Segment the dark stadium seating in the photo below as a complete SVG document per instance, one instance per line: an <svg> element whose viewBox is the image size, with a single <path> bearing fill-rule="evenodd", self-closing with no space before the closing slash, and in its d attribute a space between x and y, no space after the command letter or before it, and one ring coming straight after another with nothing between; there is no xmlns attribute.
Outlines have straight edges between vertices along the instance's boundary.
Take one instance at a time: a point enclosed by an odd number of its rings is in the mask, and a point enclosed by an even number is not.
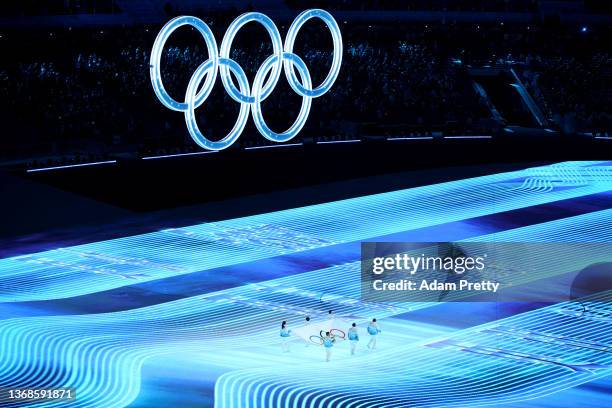
<svg viewBox="0 0 612 408"><path fill-rule="evenodd" d="M544 21L529 23L487 23L374 21L340 20L345 49L343 66L336 84L328 94L315 102L301 138L356 138L443 132L450 134L489 134L512 122L494 122L489 106L475 91L468 67L489 67L514 68L554 128L567 133L582 131L605 133L610 129L610 56L606 41L607 25L592 26L584 33L580 26ZM160 24L127 26L9 29L2 31L2 42L12 57L0 63L0 97L9 104L0 114L10 134L19 134L19 144L7 137L0 141L0 158L5 160L23 157L74 156L100 158L112 153L127 151L143 155L159 152L186 152L198 150L188 135L182 115L163 108L152 93L149 76L149 52ZM182 97L191 72L208 56L198 36L185 29L171 38L164 59L164 80L172 95ZM334 10L401 7L425 8L460 10L531 12L536 1L510 1L348 1L316 3ZM234 123L238 107L217 84L209 101L197 111L200 128L208 135L223 137ZM250 80L271 49L265 32L255 27L238 36L232 56L244 67ZM284 79L264 105L265 118L275 130L286 128L294 119L300 102ZM308 64L315 82L321 81L331 61L331 43L326 32L307 26L309 41L296 49ZM219 37L238 9L205 16ZM244 147L263 143L251 122L238 143ZM111 2L68 2L72 11L112 6ZM298 10L306 6L300 0L286 1Z"/></svg>

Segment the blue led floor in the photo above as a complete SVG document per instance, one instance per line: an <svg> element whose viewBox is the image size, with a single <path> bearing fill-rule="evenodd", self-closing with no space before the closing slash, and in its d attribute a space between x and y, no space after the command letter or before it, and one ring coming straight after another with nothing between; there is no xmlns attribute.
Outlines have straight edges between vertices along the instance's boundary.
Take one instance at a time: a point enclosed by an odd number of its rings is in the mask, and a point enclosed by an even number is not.
<svg viewBox="0 0 612 408"><path fill-rule="evenodd" d="M609 305L594 297L587 316L571 304L559 304L458 331L442 325L418 323L404 318L433 303L383 304L359 301L359 271L356 259L323 268L282 256L318 250L333 258L336 246L435 225L440 228L473 217L612 191L612 166L611 162L581 163L572 162L303 208L69 248L0 261L3 320L0 320L0 388L76 386L78 398L70 407L205 406L214 400L217 407L271 407L473 406L530 401L600 379L610 374L612 336ZM285 319L296 328L307 314L321 320L328 308L360 325L375 315L383 328L377 351L365 350L366 333L355 357L348 356L348 344L338 344L330 364L323 362L323 350L295 339L291 353L281 353L278 337L279 321ZM489 227L473 225L469 240L531 242L612 242L612 210L593 207L590 213L493 233ZM142 307L129 307L129 297L108 297L102 292L145 282L163 292L166 279L184 275L179 285L189 286L189 277L204 270L234 265L249 273L254 283L212 290L170 301L160 300ZM71 303L72 312L7 319L13 309L35 313L48 306L50 311L65 298L80 295L123 304L121 311L88 314L86 304ZM184 397L154 386L163 382L160 378L175 378ZM590 252L573 267L607 255ZM288 271L283 276L273 276L270 265ZM0 406L20 405L0 398ZM19 301L50 299L36 304ZM190 371L192 380L186 381L184 371ZM62 406L50 403L28 406ZM470 308L469 304L457 304L457 308Z"/></svg>
<svg viewBox="0 0 612 408"><path fill-rule="evenodd" d="M276 371L266 368L232 371L220 377L215 386L216 407L238 406L243 407L268 406L333 407L476 406L497 406L503 403L523 401L544 396L612 374L610 346L612 341L610 296L612 292L591 298L587 303L591 311L583 316L568 304L561 304L522 314L439 338L423 342L371 352L361 358L325 366L313 363L289 367L280 364Z"/></svg>
<svg viewBox="0 0 612 408"><path fill-rule="evenodd" d="M358 250L360 241L436 225L441 225L481 216L563 200L609 192L612 188L612 162L570 162L553 165L427 186L213 223L164 230L159 232L100 242L0 260L0 302L39 300L72 297L154 280L235 265L276 256L347 245L343 250Z"/></svg>

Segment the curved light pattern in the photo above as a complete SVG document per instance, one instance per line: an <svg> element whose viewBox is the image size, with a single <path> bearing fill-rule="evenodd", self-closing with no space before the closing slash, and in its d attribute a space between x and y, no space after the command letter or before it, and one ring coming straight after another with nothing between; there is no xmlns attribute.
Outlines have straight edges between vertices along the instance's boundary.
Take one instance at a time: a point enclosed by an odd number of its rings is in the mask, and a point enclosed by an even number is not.
<svg viewBox="0 0 612 408"><path fill-rule="evenodd" d="M446 223L612 190L612 162L569 162L544 167L498 174L402 190L213 223L209 223L60 249L0 260L0 301L5 302L64 298L102 291L133 284L264 259L272 257L339 245L349 245L358 252L359 241ZM518 187L536 176L555 187L545 192ZM569 178L567 173L580 174L580 185L575 184L576 176Z"/></svg>
<svg viewBox="0 0 612 408"><path fill-rule="evenodd" d="M232 350L249 351L256 355L278 337L277 324L284 318L292 325L298 324L306 314L318 318L329 308L360 323L376 315L385 323L385 318L432 305L431 303L391 305L359 302L359 270L356 262L128 311L100 314L0 320L0 387L76 387L78 395L74 407L122 407L137 399L141 385L141 370L147 359L176 353L213 351L230 365L236 363ZM216 386L216 405L221 406L283 406L308 407L329 406L424 405L439 406L444 397L457 405L470 405L527 399L573 386L609 373L610 354L601 352L602 347L611 345L610 307L593 302L586 318L571 305L562 305L531 312L462 332L447 339L437 339L418 346L403 343L390 349L325 366L325 381L321 381L322 363L305 362L297 366L287 366L276 351L268 359L270 365L254 370L241 370L221 376ZM584 235L590 228L611 223L612 210L590 214L588 226L583 215L566 224ZM530 234L554 239L559 231L557 221L528 228ZM406 321L397 330L384 325L385 336L409 332L412 323ZM609 231L593 228L591 236L595 241L609 236ZM13 406L9 401L0 400L1 406Z"/></svg>
<svg viewBox="0 0 612 408"><path fill-rule="evenodd" d="M596 167L589 169L587 178L585 173L572 166L559 166L554 168L554 177L551 173L550 169L545 167L536 167L525 170L526 176L523 182L517 189L541 192L546 192L554 190L556 188L567 188L583 186L590 184L595 179L603 180L607 177L604 171L600 168Z"/></svg>
<svg viewBox="0 0 612 408"><path fill-rule="evenodd" d="M276 328L280 314L292 316L307 314L314 316L321 313L321 297L325 291L325 305L337 305L338 312L351 316L369 316L375 313L382 317L404 312L408 309L376 304L362 304L353 298L358 289L357 270L353 273L352 285L334 290L342 276L341 271L320 270L315 272L215 293L130 311L95 315L13 319L0 321L0 387L37 386L44 384L70 384L78 389L78 400L74 406L124 406L138 394L140 369L147 358L180 351L198 351L261 346L267 344L279 334L274 328L261 331L261 327Z"/></svg>
<svg viewBox="0 0 612 408"><path fill-rule="evenodd" d="M612 242L612 209L606 210L598 211L539 224L508 230L463 240L466 242L542 242L547 243L558 242L569 243L573 242L608 243Z"/></svg>
<svg viewBox="0 0 612 408"><path fill-rule="evenodd" d="M274 142L285 142L292 139L301 131L308 117L312 100L327 93L338 76L341 66L343 47L340 29L333 17L326 11L319 9L313 9L301 12L290 26L284 46L278 29L272 20L262 13L252 12L242 14L231 23L222 41L219 51L213 34L208 25L198 18L187 16L176 17L168 22L161 30L155 40L151 54L150 67L150 77L155 94L163 105L172 110L183 112L189 132L192 138L200 147L211 150L222 150L232 145L244 130L251 109L256 127L265 138ZM178 102L168 94L163 84L161 72L161 60L164 46L170 35L177 29L186 25L191 26L198 30L205 41L209 56L194 72L188 84L184 102ZM293 52L294 43L300 29L309 20L315 18L322 20L331 32L333 43L333 56L330 70L326 78L320 85L313 89L309 71L303 60ZM224 87L230 97L240 104L240 112L236 123L228 135L218 141L212 141L201 133L196 121L195 109L202 105L211 93L217 75L220 75ZM252 88L245 73L238 63L231 59L231 47L234 39L240 29L249 22L261 23L270 36L273 52L263 63L256 74ZM290 86L303 100L297 119L289 129L281 133L274 132L266 125L261 108L261 102L269 96L277 85L283 68ZM238 89L233 81L232 73L238 80ZM296 68L300 78L295 73Z"/></svg>
<svg viewBox="0 0 612 408"><path fill-rule="evenodd" d="M274 406L295 407L431 407L498 406L503 403L519 402L543 396L609 375L612 371L612 355L609 351L612 340L611 322L612 306L609 302L612 292L592 297L587 303L592 314L609 316L606 321L575 313L573 304L565 303L522 314L459 332L451 336L401 348L373 353L362 359L353 359L342 365L325 365L323 375L321 365L309 365L273 370L267 368L233 371L220 377L215 386L215 407L270 407Z"/></svg>

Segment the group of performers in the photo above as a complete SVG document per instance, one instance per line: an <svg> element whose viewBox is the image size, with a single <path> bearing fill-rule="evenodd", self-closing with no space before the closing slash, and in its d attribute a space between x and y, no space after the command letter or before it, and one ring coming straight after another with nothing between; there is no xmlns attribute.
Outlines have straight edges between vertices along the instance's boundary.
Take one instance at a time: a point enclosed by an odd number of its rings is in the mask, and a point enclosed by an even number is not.
<svg viewBox="0 0 612 408"><path fill-rule="evenodd" d="M315 344L323 346L326 353L326 362L330 361L333 347L339 339L348 339L350 343L350 354L355 355L356 349L360 339L357 324L353 322L346 333L339 329L332 328L321 330L318 335L311 335L306 345L308 348L309 342ZM370 337L367 348L372 350L376 348L377 336L381 332L376 318L372 318L367 327L367 332ZM292 333L286 321L282 321L280 333L282 352L290 352L289 343L291 339ZM305 323L304 327L307 328L311 326L311 320L308 315L305 319ZM332 310L329 310L327 317L330 321L334 318Z"/></svg>

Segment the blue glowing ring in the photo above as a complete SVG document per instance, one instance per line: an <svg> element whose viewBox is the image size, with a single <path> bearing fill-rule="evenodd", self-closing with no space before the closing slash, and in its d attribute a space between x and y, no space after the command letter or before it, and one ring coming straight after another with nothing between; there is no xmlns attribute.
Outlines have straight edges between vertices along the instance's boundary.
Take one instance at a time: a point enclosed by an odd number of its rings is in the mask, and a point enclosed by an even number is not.
<svg viewBox="0 0 612 408"><path fill-rule="evenodd" d="M211 150L222 150L232 145L240 135L244 129L248 120L249 115L250 105L246 103L241 104L238 118L233 128L226 137L218 141L212 141L207 138L200 132L195 115L195 109L197 106L197 97L196 92L203 78L208 75L207 79L214 75L216 71L210 59L198 67L191 78L187 88L185 99L187 107L184 113L189 132L192 138L200 147ZM248 80L242 68L235 61L223 58L219 59L220 67L227 67L237 77L241 92L248 94L250 93Z"/></svg>
<svg viewBox="0 0 612 408"><path fill-rule="evenodd" d="M277 55L271 55L266 59L257 73L254 80L252 92L254 99L252 106L252 115L256 126L259 132L267 139L276 142L284 142L289 140L296 136L306 123L311 106L312 98L308 96L303 96L300 110L298 116L289 129L281 133L277 133L271 130L267 125L263 117L261 102L263 98L262 83L268 72L278 65ZM289 61L297 66L298 71L306 87L311 87L311 79L307 67L301 58L294 54L283 53L283 57L285 61Z"/></svg>
<svg viewBox="0 0 612 408"><path fill-rule="evenodd" d="M207 62L211 62L212 68L212 74L207 76L206 80L200 91L195 97L195 108L199 107L206 99L212 90L217 75L218 65L218 56L217 43L211 30L207 24L198 18L190 16L181 16L171 20L163 26L156 38L151 52L150 65L150 75L153 88L155 93L162 104L170 109L183 112L188 109L188 104L179 102L172 98L167 92L163 84L161 73L161 56L166 42L170 35L177 29L185 25L189 25L197 29L201 34L205 41L209 57Z"/></svg>
<svg viewBox="0 0 612 408"><path fill-rule="evenodd" d="M265 100L271 93L279 80L281 72L281 66L280 61L282 57L283 45L281 36L276 26L269 17L261 13L254 12L250 12L241 15L230 24L222 41L220 49L220 57L230 59L230 54L232 43L239 30L246 24L250 22L255 22L259 23L266 29L270 36L273 49L273 55L277 57L279 62L272 67L272 72L263 89L260 100ZM227 67L221 65L220 69L221 77L224 86L229 95L238 102L243 103L253 103L255 99L253 96L239 92L235 85ZM259 72L263 68L263 64L258 71Z"/></svg>
<svg viewBox="0 0 612 408"><path fill-rule="evenodd" d="M309 20L313 18L319 18L326 24L332 34L333 46L333 56L331 68L325 80L315 89L304 87L297 79L291 61L285 60L285 73L290 84L294 90L303 96L309 96L315 98L323 95L329 90L339 75L342 60L343 46L341 33L337 23L331 14L326 11L319 9L312 9L305 11L298 15L290 27L285 40L284 52L293 54L293 48L298 33L302 26Z"/></svg>

